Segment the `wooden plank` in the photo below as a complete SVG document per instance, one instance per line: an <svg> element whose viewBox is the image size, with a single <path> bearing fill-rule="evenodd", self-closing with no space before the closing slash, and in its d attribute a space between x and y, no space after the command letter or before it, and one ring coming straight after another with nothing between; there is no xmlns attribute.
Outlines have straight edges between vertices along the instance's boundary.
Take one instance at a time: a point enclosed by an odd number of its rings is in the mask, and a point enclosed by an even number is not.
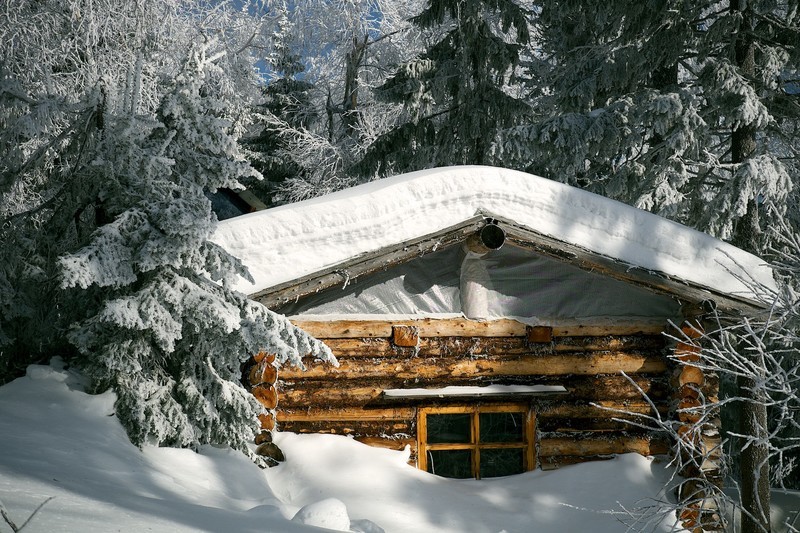
<svg viewBox="0 0 800 533"><path fill-rule="evenodd" d="M427 416L417 416L417 437L416 441L417 453L417 464L418 468L424 471L428 471L428 462L427 451L425 446L428 439L427 420Z"/></svg>
<svg viewBox="0 0 800 533"><path fill-rule="evenodd" d="M301 316L291 317L291 322L313 336L322 339L382 337L388 338L392 336L392 325L410 325L418 328L421 337L525 337L527 325L512 319L503 319L483 321L463 318L447 318L343 320L305 319ZM563 320L541 325L552 327L552 336L557 337L582 336L629 335L647 334L658 335L669 327L664 319L638 319L634 320L622 319L607 319Z"/></svg>
<svg viewBox="0 0 800 533"><path fill-rule="evenodd" d="M542 345L538 344L530 345L523 337L445 337L421 338L413 349L405 349L397 347L387 338L348 338L322 339L337 358L352 357L390 357L399 355L416 356L503 355L538 354L601 351L649 351L660 354L664 345L664 340L656 336L623 336L617 337L606 336L602 337L559 337L552 344ZM314 360L309 358L309 365Z"/></svg>
<svg viewBox="0 0 800 533"><path fill-rule="evenodd" d="M537 464L537 453L536 438L538 419L535 409L529 409L526 419L525 438L526 444L532 444L526 447L526 468L528 471L536 469Z"/></svg>
<svg viewBox="0 0 800 533"><path fill-rule="evenodd" d="M500 356L491 356L475 358L385 358L373 360L339 358L339 366L321 365L308 366L305 371L292 369L281 370L281 377L285 379L304 379L319 378L342 379L379 379L389 375L393 379L425 379L443 377L463 377L538 376L616 374L623 372L628 374L645 373L664 373L667 369L667 361L664 357L645 354L618 352L594 352L589 354L529 355L507 358Z"/></svg>
<svg viewBox="0 0 800 533"><path fill-rule="evenodd" d="M466 378L454 379L448 377L438 380L431 380L421 383L414 380L325 380L311 379L299 380L288 384L278 381L281 409L294 409L301 410L311 406L325 406L334 408L365 407L411 406L425 404L445 405L463 403L463 399L448 399L416 401L388 401L383 398L382 390L387 389L407 387L442 387L448 385L479 385L485 381ZM559 378L537 378L535 382L545 384L560 384L568 389L568 398L577 402L643 400L639 388L656 401L664 400L670 397L672 391L667 379L639 375L631 376L638 387L633 386L624 376L578 376ZM498 398L497 401L510 401L514 398Z"/></svg>

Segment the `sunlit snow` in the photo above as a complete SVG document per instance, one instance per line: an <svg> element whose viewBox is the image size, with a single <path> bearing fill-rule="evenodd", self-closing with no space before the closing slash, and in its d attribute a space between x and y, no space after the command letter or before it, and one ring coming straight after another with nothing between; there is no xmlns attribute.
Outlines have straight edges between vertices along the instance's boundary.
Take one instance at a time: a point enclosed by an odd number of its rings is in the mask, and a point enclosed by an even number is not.
<svg viewBox="0 0 800 533"><path fill-rule="evenodd" d="M131 445L113 413L114 394L89 395L83 392L84 379L55 358L52 366L30 366L26 375L0 388L0 500L17 526L21 526L36 508L45 502L23 531L27 533L44 532L251 532L284 533L322 531L313 524L341 527L348 518L351 531L366 533L506 533L623 532L630 520L622 510L654 505L670 496L661 489L668 477L665 461L628 454L611 460L479 481L443 479L407 465L408 453L372 448L342 436L281 433L276 438L288 461L273 469L261 470L239 453L226 448L203 447L200 452L147 446L140 450ZM800 495L775 500L775 518L780 521L799 506ZM656 518L655 531L668 531L674 520L671 514ZM0 520L0 532L11 529Z"/></svg>
<svg viewBox="0 0 800 533"><path fill-rule="evenodd" d="M667 476L663 462L629 454L613 460L481 481L442 479L407 465L408 453L368 447L342 436L279 434L276 439L288 460L276 468L261 470L236 451L205 446L199 454L186 450L146 446L141 451L131 445L113 413L113 393L91 396L83 392L83 378L55 360L54 366L31 366L26 376L0 388L0 498L19 527L38 505L47 501L23 531L27 532L71 532L146 531L283 532L320 531L308 524L342 525L346 515L353 531L399 533L530 532L592 531L598 533L624 531L620 515L608 512L666 497L659 491ZM666 518L660 531L667 531L672 518ZM0 532L9 529L0 521Z"/></svg>
<svg viewBox="0 0 800 533"><path fill-rule="evenodd" d="M548 236L647 270L655 271L725 293L751 296L751 291L741 280L753 280L774 288L771 271L761 259L700 232L644 211L561 183L516 171L493 167L465 166L426 170L388 178L310 200L246 215L221 222L213 239L246 264L255 280L254 284L242 280L237 288L246 293L252 293L317 271L357 256L442 230L481 214L503 217Z"/></svg>

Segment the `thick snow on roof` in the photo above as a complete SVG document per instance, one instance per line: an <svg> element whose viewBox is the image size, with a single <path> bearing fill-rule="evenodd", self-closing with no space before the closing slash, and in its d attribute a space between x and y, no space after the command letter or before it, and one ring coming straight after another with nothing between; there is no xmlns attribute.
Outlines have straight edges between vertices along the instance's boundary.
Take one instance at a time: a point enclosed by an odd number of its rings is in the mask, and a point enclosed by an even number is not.
<svg viewBox="0 0 800 533"><path fill-rule="evenodd" d="M487 213L510 220L551 237L647 270L655 271L725 293L748 297L752 293L740 279L751 279L770 287L774 286L772 274L764 260L705 234L639 209L557 182L517 171L493 167L464 166L425 170L384 179L310 200L253 213L221 222L212 239L246 264L255 280L254 284L242 280L236 289L249 294L295 279L366 253L439 231L460 223L480 213Z"/></svg>

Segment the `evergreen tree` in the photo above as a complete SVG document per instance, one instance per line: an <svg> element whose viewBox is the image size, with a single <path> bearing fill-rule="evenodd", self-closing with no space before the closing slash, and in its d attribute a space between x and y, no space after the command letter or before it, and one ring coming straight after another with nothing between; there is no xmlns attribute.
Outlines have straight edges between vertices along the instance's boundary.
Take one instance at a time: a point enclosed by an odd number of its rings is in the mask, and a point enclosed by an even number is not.
<svg viewBox="0 0 800 533"><path fill-rule="evenodd" d="M275 28L272 32L276 53L267 58L271 79L266 90L267 106L261 109L265 126L261 134L248 145L268 180L281 184L272 190L276 203L297 201L354 185L365 180L351 169L370 142L390 126L399 106L376 102L373 96L373 87L385 80L387 71L403 57L416 49L415 34L407 31L408 24L399 14L413 11L420 0L305 0L301 2L275 0L268 3L276 15Z"/></svg>
<svg viewBox="0 0 800 533"><path fill-rule="evenodd" d="M792 82L800 65L800 14L797 2L752 1L694 2L656 0L639 3L611 2L590 4L573 1L541 4L540 24L546 69L537 71L538 91L548 95L538 101L542 119L519 129L505 147L514 164L610 196L704 230L757 254L768 250L769 240L765 228L778 224L795 204L798 173L796 141L791 139L800 119L800 107ZM744 531L769 530L769 488L767 399L757 376L742 376L732 394L741 399L740 433L749 437L741 443L742 505L748 513L743 523ZM763 359L753 361L754 368L764 369Z"/></svg>
<svg viewBox="0 0 800 533"><path fill-rule="evenodd" d="M241 363L260 350L279 354L280 361L298 364L305 353L327 356L326 350L276 316L228 288L235 276L247 274L237 261L208 240L216 222L204 192L222 187L238 188L238 179L254 172L240 154L235 138L228 133L230 123L220 115L226 110L208 88L214 64L196 49L159 107L158 122L141 123L134 117L121 120L105 137L95 168L114 221L99 227L88 245L61 258L64 287L104 288L102 306L74 329L68 338L81 350L77 362L92 378L97 389L112 387L118 394L117 413L135 445L150 441L165 445L192 446L207 442L226 443L243 450L252 437L260 404L239 384Z"/></svg>
<svg viewBox="0 0 800 533"><path fill-rule="evenodd" d="M293 27L288 15L288 8L283 3L278 11L276 28L273 33L274 51L267 59L267 66L272 78L263 90L264 102L257 106L256 111L260 119L257 124L264 126L258 134L242 139L254 166L265 179L243 179L242 183L269 206L283 204L280 192L287 181L303 175L305 170L292 156L292 132L310 129L319 118L317 111L312 104L313 84L300 78L305 69L301 56L292 48L289 36Z"/></svg>
<svg viewBox="0 0 800 533"><path fill-rule="evenodd" d="M761 236L740 245L751 251L763 251L766 210L757 207L770 203L778 207L776 216L783 217L798 175L797 152L790 137L797 125L800 111L790 82L799 66L797 2L746 2L746 9L738 9L738 2L690 2L655 0L633 4L622 2L588 3L575 1L542 3L538 21L542 40L541 63L548 68L534 72L535 90L548 95L537 100L538 120L518 129L504 147L507 163L577 185L677 220L729 240L745 225L758 225L749 233ZM741 149L745 132L756 142L744 153Z"/></svg>
<svg viewBox="0 0 800 533"><path fill-rule="evenodd" d="M495 155L495 146L501 132L516 123L519 117L528 110L527 104L515 95L513 86L521 48L529 44L528 12L512 0L431 0L423 11L410 20L420 29L434 33L436 41L415 58L402 64L395 73L380 89L380 95L388 101L402 103L403 113L395 126L372 143L360 165L363 173L384 175L422 168L458 164L492 164L500 161Z"/></svg>
<svg viewBox="0 0 800 533"><path fill-rule="evenodd" d="M19 11L3 12L23 16L19 20L2 19L0 29L12 44L2 64L0 122L3 227L0 236L3 258L0 262L0 343L0 372L10 380L29 363L60 355L89 374L95 391L113 388L117 394L117 413L133 441L193 447L206 442L228 444L243 450L253 433L261 407L239 382L242 362L262 350L275 354L281 362L297 363L308 353L327 358L331 352L284 320L230 289L234 277L248 274L239 262L208 240L216 221L204 192L222 187L239 188L239 180L257 174L244 159L238 144L257 85L250 58L232 57L257 35L240 13L219 5L205 13L198 5L171 1L145 3L44 0L24 2ZM188 61L179 55L192 48Z"/></svg>

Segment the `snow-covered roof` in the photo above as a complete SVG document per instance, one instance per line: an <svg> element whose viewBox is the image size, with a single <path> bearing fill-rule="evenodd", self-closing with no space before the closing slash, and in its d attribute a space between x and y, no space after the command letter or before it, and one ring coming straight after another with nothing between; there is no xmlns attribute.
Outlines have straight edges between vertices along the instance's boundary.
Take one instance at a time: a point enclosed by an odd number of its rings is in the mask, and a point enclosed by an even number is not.
<svg viewBox="0 0 800 533"><path fill-rule="evenodd" d="M489 213L549 237L626 264L721 293L755 299L746 279L774 288L772 272L764 260L696 230L616 201L547 179L508 169L478 166L461 166L420 171L384 179L313 199L222 221L213 237L214 241L242 260L250 271L256 283L241 280L236 289L251 294L303 277L354 258L449 228L481 214Z"/></svg>

